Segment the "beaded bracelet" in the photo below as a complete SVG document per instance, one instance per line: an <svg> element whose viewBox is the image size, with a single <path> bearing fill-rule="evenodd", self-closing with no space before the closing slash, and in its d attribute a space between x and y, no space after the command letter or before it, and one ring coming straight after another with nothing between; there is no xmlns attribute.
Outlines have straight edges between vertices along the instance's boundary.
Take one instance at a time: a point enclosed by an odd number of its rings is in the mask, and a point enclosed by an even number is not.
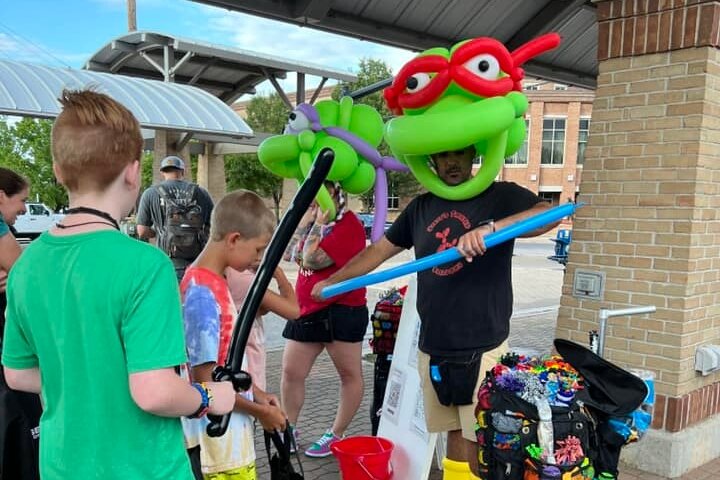
<svg viewBox="0 0 720 480"><path fill-rule="evenodd" d="M197 411L187 417L192 419L204 417L208 413L210 405L212 401L212 395L211 391L207 387L204 382L202 383L192 383L192 385L201 395L201 404Z"/></svg>

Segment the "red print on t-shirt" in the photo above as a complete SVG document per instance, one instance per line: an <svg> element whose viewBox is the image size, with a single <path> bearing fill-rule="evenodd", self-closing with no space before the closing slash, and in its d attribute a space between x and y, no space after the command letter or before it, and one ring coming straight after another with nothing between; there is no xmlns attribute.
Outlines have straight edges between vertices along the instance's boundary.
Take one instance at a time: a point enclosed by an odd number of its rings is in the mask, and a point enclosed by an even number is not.
<svg viewBox="0 0 720 480"><path fill-rule="evenodd" d="M448 212L444 212L436 217L428 226L426 231L434 236L440 243L435 252L441 252L456 246L460 236L471 229L471 223L467 217L462 213L455 210ZM456 273L463 268L463 262L459 261L447 267L433 267L432 272L439 276L448 276ZM461 231L460 235L453 236L452 231ZM459 223L459 228L454 225Z"/></svg>

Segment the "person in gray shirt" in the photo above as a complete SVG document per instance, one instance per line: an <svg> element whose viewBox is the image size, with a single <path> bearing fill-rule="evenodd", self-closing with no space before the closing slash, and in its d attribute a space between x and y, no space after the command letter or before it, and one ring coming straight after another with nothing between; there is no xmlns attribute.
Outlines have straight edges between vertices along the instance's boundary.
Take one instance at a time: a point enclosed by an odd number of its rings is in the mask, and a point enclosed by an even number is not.
<svg viewBox="0 0 720 480"><path fill-rule="evenodd" d="M137 221L137 235L142 239L156 238L158 247L168 254L174 264L179 282L187 266L194 261L206 243L209 230L211 214L214 204L207 190L184 179L185 163L179 156L168 156L161 161L160 170L164 181L145 190L139 202Z"/></svg>

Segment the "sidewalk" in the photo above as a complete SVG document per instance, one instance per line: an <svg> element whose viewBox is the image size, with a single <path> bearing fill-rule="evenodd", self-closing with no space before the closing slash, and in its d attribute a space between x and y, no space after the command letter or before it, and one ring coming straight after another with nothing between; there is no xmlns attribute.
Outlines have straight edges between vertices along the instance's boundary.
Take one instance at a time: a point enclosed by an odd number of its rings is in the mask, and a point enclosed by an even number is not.
<svg viewBox="0 0 720 480"><path fill-rule="evenodd" d="M514 315L511 323L510 344L513 349L530 353L546 353L551 349L564 272L560 265L544 258L552 253L552 244L546 236L534 239L522 240L513 261ZM323 353L318 359L309 376L306 388L306 401L299 420L300 450L304 450L331 426L339 400L339 378L327 354ZM279 395L283 340L277 331L282 325L276 320L266 321L268 335L267 381L269 391ZM372 400L373 364L363 360L365 391L362 403L346 435L371 435L369 406ZM335 480L340 478L336 461L333 456L322 459L313 459L300 454L306 480L322 479ZM720 479L720 458L683 476L681 480L701 480ZM270 479L262 433L256 437L258 480ZM618 480L666 480L662 477L623 467ZM377 299L377 294L392 284L403 284L402 279L377 286L368 290L368 305L371 310ZM442 472L437 471L434 461L429 480L442 480ZM409 255L403 254L399 259L381 268L386 268L409 260ZM290 277L295 276L292 265L283 265ZM417 479L394 479L399 480L421 480Z"/></svg>

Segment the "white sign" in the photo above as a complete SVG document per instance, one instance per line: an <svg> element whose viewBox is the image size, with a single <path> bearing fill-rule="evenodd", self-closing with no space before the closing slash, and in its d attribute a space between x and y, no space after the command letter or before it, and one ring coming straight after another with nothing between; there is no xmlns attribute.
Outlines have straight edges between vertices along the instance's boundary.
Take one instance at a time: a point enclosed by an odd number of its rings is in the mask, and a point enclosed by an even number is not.
<svg viewBox="0 0 720 480"><path fill-rule="evenodd" d="M427 479L433 459L437 434L427 433L423 403L423 398L419 375L417 371L417 348L420 325L420 320L416 309L417 287L416 277L413 275L410 279L404 302L398 330L391 368L389 374L378 432L378 436L391 440L395 445L392 457L392 463L395 479Z"/></svg>

